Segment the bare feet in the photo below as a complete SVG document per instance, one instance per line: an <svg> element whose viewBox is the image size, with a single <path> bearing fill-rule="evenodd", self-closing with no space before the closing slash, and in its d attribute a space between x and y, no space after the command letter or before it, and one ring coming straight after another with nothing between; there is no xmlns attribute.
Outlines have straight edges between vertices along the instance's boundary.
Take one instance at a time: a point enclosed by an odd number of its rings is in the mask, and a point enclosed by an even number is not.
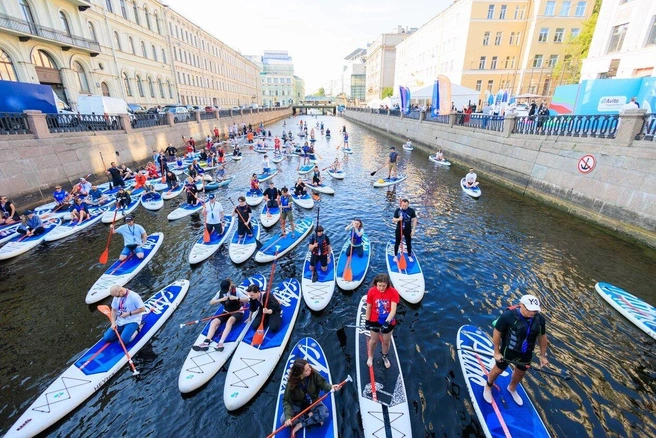
<svg viewBox="0 0 656 438"><path fill-rule="evenodd" d="M368 357L367 361L367 365L368 367L372 367L373 365L373 357Z"/></svg>
<svg viewBox="0 0 656 438"><path fill-rule="evenodd" d="M382 354L382 356L385 368L389 369L391 366L391 364L389 360L385 354Z"/></svg>

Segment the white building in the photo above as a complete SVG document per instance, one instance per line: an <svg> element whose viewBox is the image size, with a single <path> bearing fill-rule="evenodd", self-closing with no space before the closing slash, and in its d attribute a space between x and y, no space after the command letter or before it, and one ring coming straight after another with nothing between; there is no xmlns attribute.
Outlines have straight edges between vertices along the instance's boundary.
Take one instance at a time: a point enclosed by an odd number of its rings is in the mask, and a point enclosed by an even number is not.
<svg viewBox="0 0 656 438"><path fill-rule="evenodd" d="M342 75L343 79L343 89L346 99L356 101L362 101L365 99L366 91L366 67L365 60L367 51L366 49L358 48L344 58L346 62L345 68Z"/></svg>
<svg viewBox="0 0 656 438"><path fill-rule="evenodd" d="M649 76L656 76L656 1L650 0L603 0L588 56L583 62L581 74L581 80L603 78L627 78Z"/></svg>
<svg viewBox="0 0 656 438"><path fill-rule="evenodd" d="M383 89L389 87L393 87L394 83L396 59L396 46L408 37L415 29L409 29L399 26L388 33L380 34L367 48L366 65L366 100L381 98Z"/></svg>
<svg viewBox="0 0 656 438"><path fill-rule="evenodd" d="M299 101L297 95L297 82L294 75L294 66L292 58L287 51L277 50L264 51L262 56L256 55L247 57L261 68L260 79L261 101L266 106L285 106L290 105Z"/></svg>

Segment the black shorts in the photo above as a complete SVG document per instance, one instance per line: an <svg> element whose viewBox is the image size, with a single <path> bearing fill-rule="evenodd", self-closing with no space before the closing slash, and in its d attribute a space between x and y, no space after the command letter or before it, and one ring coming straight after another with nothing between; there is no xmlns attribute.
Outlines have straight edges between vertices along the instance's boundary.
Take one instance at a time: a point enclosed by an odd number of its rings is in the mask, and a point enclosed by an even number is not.
<svg viewBox="0 0 656 438"><path fill-rule="evenodd" d="M218 235L219 233L219 235L223 233L223 225L222 223L212 224L208 223L207 222L206 227L209 233L213 233L212 232L214 229Z"/></svg>
<svg viewBox="0 0 656 438"><path fill-rule="evenodd" d="M243 319L244 313L242 312L238 312L240 313L236 313L228 314L217 317L217 319L221 321L222 324L224 324L228 321L230 317L234 317L236 321L234 322L238 322Z"/></svg>
<svg viewBox="0 0 656 438"><path fill-rule="evenodd" d="M311 267L316 267L317 263L319 263L320 262L322 267L327 267L328 263L327 256L326 254L322 255L318 255L312 254L311 257L310 263Z"/></svg>
<svg viewBox="0 0 656 438"><path fill-rule="evenodd" d="M393 331L395 327L395 323L394 325L389 325L389 329L381 329L381 325L379 322L375 321L370 321L369 324L371 328L372 331L376 332L380 332L384 334L385 334L389 333Z"/></svg>
<svg viewBox="0 0 656 438"><path fill-rule="evenodd" d="M503 355L504 360L500 361L495 361L496 365L499 369L504 370L512 363L516 366L516 368L522 371L526 371L530 367L530 363L532 359L532 353L522 353L514 351L515 350L502 349Z"/></svg>

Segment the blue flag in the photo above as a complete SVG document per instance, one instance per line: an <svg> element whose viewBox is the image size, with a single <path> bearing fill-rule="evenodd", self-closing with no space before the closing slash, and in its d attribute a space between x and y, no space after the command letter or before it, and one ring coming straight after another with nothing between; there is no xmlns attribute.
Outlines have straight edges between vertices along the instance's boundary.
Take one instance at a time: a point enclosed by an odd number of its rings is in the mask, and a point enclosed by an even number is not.
<svg viewBox="0 0 656 438"><path fill-rule="evenodd" d="M440 103L439 82L437 79L434 83L432 98L432 104L433 108L432 111L435 116L439 115Z"/></svg>

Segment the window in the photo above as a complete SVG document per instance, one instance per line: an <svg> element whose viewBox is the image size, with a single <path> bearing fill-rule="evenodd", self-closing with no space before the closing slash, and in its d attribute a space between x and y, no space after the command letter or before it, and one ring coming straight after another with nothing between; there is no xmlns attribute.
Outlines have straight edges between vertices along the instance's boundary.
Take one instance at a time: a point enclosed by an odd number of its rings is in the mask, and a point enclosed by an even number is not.
<svg viewBox="0 0 656 438"><path fill-rule="evenodd" d="M488 80L487 86L487 90L491 92L492 92L493 88L494 82L493 80Z"/></svg>
<svg viewBox="0 0 656 438"><path fill-rule="evenodd" d="M178 54L177 49L176 51L174 47L173 49L174 57L175 61L176 61L180 60L178 58Z"/></svg>
<svg viewBox="0 0 656 438"><path fill-rule="evenodd" d="M157 33L161 35L162 32L161 31L159 19L157 11L154 11L153 16L154 20L156 25ZM163 95L162 97L164 97Z"/></svg>
<svg viewBox="0 0 656 438"><path fill-rule="evenodd" d="M98 42L98 41L94 26L93 25L91 22L88 22L88 28L90 39L93 41Z"/></svg>
<svg viewBox="0 0 656 438"><path fill-rule="evenodd" d="M573 39L577 38L579 36L580 32L580 28L572 28L570 38Z"/></svg>
<svg viewBox="0 0 656 438"><path fill-rule="evenodd" d="M62 29L66 34L70 36L71 32L67 17L66 16L63 11L59 12L60 21L62 25Z"/></svg>
<svg viewBox="0 0 656 438"><path fill-rule="evenodd" d="M140 20L138 11L138 7L136 1L136 0L133 3L133 10L135 21L137 25L140 25Z"/></svg>
<svg viewBox="0 0 656 438"><path fill-rule="evenodd" d="M585 12L587 4L587 2L585 1L579 1L577 4L575 12L575 16L580 17L581 17L585 16Z"/></svg>
<svg viewBox="0 0 656 438"><path fill-rule="evenodd" d="M551 68L555 67L555 66L557 63L558 59L558 55L557 54L555 55L550 55L550 57L547 63L546 67Z"/></svg>
<svg viewBox="0 0 656 438"><path fill-rule="evenodd" d="M540 32L539 33L538 42L546 43L548 39L549 29L550 28L541 28Z"/></svg>
<svg viewBox="0 0 656 438"><path fill-rule="evenodd" d="M125 87L127 96L132 96L132 92L127 74L127 73L124 72L123 74L123 78L124 86Z"/></svg>
<svg viewBox="0 0 656 438"><path fill-rule="evenodd" d="M561 7L559 15L562 16L569 16L569 12L571 7L571 1L563 1L561 5Z"/></svg>
<svg viewBox="0 0 656 438"><path fill-rule="evenodd" d="M109 89L106 83L105 82L101 82L101 92L103 96L110 97L110 94Z"/></svg>
<svg viewBox="0 0 656 438"><path fill-rule="evenodd" d="M148 79L149 89L151 97L151 98L155 98L154 84L153 83L152 78L149 77Z"/></svg>
<svg viewBox="0 0 656 438"><path fill-rule="evenodd" d="M565 28L557 28L554 35L554 43L562 43L563 41Z"/></svg>
<svg viewBox="0 0 656 438"><path fill-rule="evenodd" d="M113 13L113 10L111 0L106 0L106 9L111 13Z"/></svg>
<svg viewBox="0 0 656 438"><path fill-rule="evenodd" d="M493 19L494 15L494 13L495 5L489 5L488 10L487 19Z"/></svg>
<svg viewBox="0 0 656 438"><path fill-rule="evenodd" d="M482 56L480 57L479 66L479 70L484 70L485 68L486 60L486 56Z"/></svg>
<svg viewBox="0 0 656 438"><path fill-rule="evenodd" d="M656 43L656 17L655 15L652 19L652 23L650 32L646 42L645 45L655 45Z"/></svg>
<svg viewBox="0 0 656 438"><path fill-rule="evenodd" d="M544 15L547 16L553 16L555 11L555 1L547 1L546 3Z"/></svg>
<svg viewBox="0 0 656 438"><path fill-rule="evenodd" d="M527 6L516 6L514 15L514 19L517 20L523 20L524 18L526 7Z"/></svg>
<svg viewBox="0 0 656 438"><path fill-rule="evenodd" d="M499 17L501 20L505 19L507 7L507 5L501 5Z"/></svg>
<svg viewBox="0 0 656 438"><path fill-rule="evenodd" d="M170 98L171 99L173 99L173 91L172 86L170 80L167 80L167 85Z"/></svg>
<svg viewBox="0 0 656 438"><path fill-rule="evenodd" d="M609 46L607 53L617 52L621 50L623 43L628 27L628 23L623 24L614 27L610 41Z"/></svg>
<svg viewBox="0 0 656 438"><path fill-rule="evenodd" d="M151 25L150 18L147 7L144 4L144 13L146 21L147 27L147 28L152 31Z"/></svg>
<svg viewBox="0 0 656 438"><path fill-rule="evenodd" d="M141 48L142 54L144 58L148 58L145 44L142 40L141 44Z"/></svg>
<svg viewBox="0 0 656 438"><path fill-rule="evenodd" d="M493 56L491 60L491 62L490 69L495 70L497 68L497 64L498 58L497 56Z"/></svg>
<svg viewBox="0 0 656 438"><path fill-rule="evenodd" d="M162 61L165 65L167 63L166 56L166 54L165 49L162 49L161 52L162 57Z"/></svg>
<svg viewBox="0 0 656 438"><path fill-rule="evenodd" d="M120 40L118 32L115 31L114 34L114 39L115 45L117 50L122 51L121 47Z"/></svg>
<svg viewBox="0 0 656 438"><path fill-rule="evenodd" d="M156 49L154 45L151 46L153 57L154 60L157 61L157 53Z"/></svg>
<svg viewBox="0 0 656 438"><path fill-rule="evenodd" d="M128 19L126 7L125 2L125 0L119 0L121 11L122 15L124 19Z"/></svg>
<svg viewBox="0 0 656 438"><path fill-rule="evenodd" d="M130 35L128 38L128 40L129 46L132 53L132 54L136 55L136 51L134 46L133 39Z"/></svg>
<svg viewBox="0 0 656 438"><path fill-rule="evenodd" d="M513 56L511 59L511 62L510 69L514 69L515 67L515 63L516 57Z"/></svg>
<svg viewBox="0 0 656 438"><path fill-rule="evenodd" d="M501 45L502 40L502 36L503 32L496 32L495 41L495 43L494 44L498 46L499 45Z"/></svg>
<svg viewBox="0 0 656 438"><path fill-rule="evenodd" d="M160 80L162 79L158 79L157 81L158 83L158 87L160 92L160 96L161 98L165 98L164 90L162 81Z"/></svg>
<svg viewBox="0 0 656 438"><path fill-rule="evenodd" d="M136 74L135 79L137 85L138 91L140 97L145 97L141 76L137 75Z"/></svg>
<svg viewBox="0 0 656 438"><path fill-rule="evenodd" d="M10 57L4 50L0 49L0 80L13 81L17 81L17 75Z"/></svg>
<svg viewBox="0 0 656 438"><path fill-rule="evenodd" d="M490 33L491 32L485 32L484 35L483 41L483 45L485 46L489 45Z"/></svg>
<svg viewBox="0 0 656 438"><path fill-rule="evenodd" d="M505 60L504 68L507 69L509 68L510 57L508 55Z"/></svg>
<svg viewBox="0 0 656 438"><path fill-rule="evenodd" d="M532 63L533 68L540 68L542 67L543 55L537 54L536 54L533 60L533 65Z"/></svg>

